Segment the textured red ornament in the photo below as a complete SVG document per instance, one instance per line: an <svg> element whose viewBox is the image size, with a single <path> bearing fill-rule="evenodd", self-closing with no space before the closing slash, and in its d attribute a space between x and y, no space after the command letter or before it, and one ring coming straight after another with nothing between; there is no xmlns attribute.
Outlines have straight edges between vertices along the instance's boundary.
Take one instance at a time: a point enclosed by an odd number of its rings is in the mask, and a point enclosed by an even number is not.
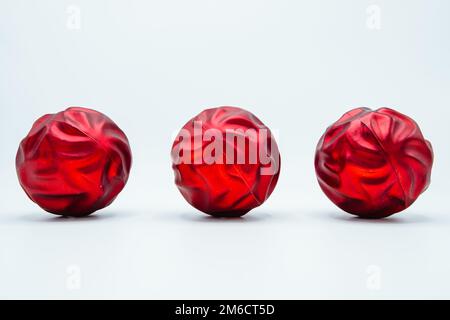
<svg viewBox="0 0 450 320"><path fill-rule="evenodd" d="M417 198L429 186L433 159L433 153L431 145L423 136L416 122L407 116L389 108L381 108L375 111L365 108L357 108L346 113L336 122L328 128L318 143L315 159L315 169L320 186L329 199L342 209L350 213L366 218L383 218L403 210L411 205Z"/></svg>
<svg viewBox="0 0 450 320"><path fill-rule="evenodd" d="M192 206L205 213L220 217L233 217L242 216L252 209L261 205L270 195L274 189L279 178L280 158L277 144L269 129L253 114L245 110L234 107L220 107L206 110L187 122L180 132L172 147L172 158L176 184L184 197ZM226 138L228 129L234 132L249 130L260 133L265 131L266 135L260 134L256 137L245 136L245 146L237 144L231 145ZM220 139L224 142L222 152L215 150L217 159L223 160L212 163L205 161L205 150ZM251 143L268 146L265 150L266 156L270 159L269 163L258 158L255 163L251 161L253 150L249 147ZM227 143L236 158L234 163L227 162L226 155ZM215 130L217 134L214 139L205 139L208 129ZM179 161L180 155L187 156L193 161L189 163ZM237 161L238 152L245 156L244 164ZM180 136L183 132L189 134L189 138L181 142ZM200 126L201 132L195 128L196 124ZM196 139L201 144L195 145Z"/></svg>
<svg viewBox="0 0 450 320"><path fill-rule="evenodd" d="M45 115L37 120L29 133L21 142L16 158L16 167L19 180L22 187L31 200L47 211L56 214L70 216L84 216L90 214L111 204L127 182L131 165L131 152L127 138L117 125L105 115L93 110L77 107L71 107L64 111L54 114Z"/></svg>

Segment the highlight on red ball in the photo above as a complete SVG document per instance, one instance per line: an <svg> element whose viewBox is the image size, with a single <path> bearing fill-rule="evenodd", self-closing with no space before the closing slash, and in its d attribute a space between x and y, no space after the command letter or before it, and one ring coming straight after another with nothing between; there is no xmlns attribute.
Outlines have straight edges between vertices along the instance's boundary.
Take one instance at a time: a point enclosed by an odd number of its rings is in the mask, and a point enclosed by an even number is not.
<svg viewBox="0 0 450 320"><path fill-rule="evenodd" d="M127 137L121 129L110 119L106 115L94 110L78 107L71 107L64 111L54 114L47 114L37 120L28 134L21 142L16 157L16 168L20 184L30 199L47 211L58 215L79 217L88 215L111 204L124 187L128 179L132 160L131 151Z"/></svg>
<svg viewBox="0 0 450 320"><path fill-rule="evenodd" d="M425 139L417 123L409 117L397 111L387 108L381 108L374 111L368 108L356 108L346 113L337 121L329 127L321 138L317 146L315 160L315 170L320 187L329 199L344 211L365 218L383 218L408 208L430 184L431 172L433 161L433 151L430 142Z"/></svg>
<svg viewBox="0 0 450 320"><path fill-rule="evenodd" d="M171 153L176 185L185 199L194 207L203 212L217 217L234 217L241 216L265 202L273 191L279 178L281 159L278 146L272 133L255 115L241 108L224 106L205 110L187 122L177 135L173 144Z"/></svg>

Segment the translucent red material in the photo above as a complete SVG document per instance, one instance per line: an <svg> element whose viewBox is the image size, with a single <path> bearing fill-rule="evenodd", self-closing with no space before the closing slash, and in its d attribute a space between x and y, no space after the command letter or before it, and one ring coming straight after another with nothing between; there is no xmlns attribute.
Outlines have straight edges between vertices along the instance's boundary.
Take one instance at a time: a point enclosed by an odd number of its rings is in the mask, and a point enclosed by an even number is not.
<svg viewBox="0 0 450 320"><path fill-rule="evenodd" d="M342 209L352 214L367 218L383 218L403 210L411 205L429 185L433 160L433 153L431 145L423 136L416 122L407 116L389 108L381 108L375 111L365 108L357 108L346 113L336 122L329 127L318 143L315 158L315 169L320 186L329 199Z"/></svg>
<svg viewBox="0 0 450 320"><path fill-rule="evenodd" d="M127 138L115 123L106 116L96 111L78 107L72 107L62 112L45 115L37 120L29 133L21 143L16 158L16 167L19 180L22 187L31 200L47 211L56 214L70 216L85 216L109 205L124 187L127 181L131 165L131 152Z"/></svg>
<svg viewBox="0 0 450 320"><path fill-rule="evenodd" d="M233 217L242 216L252 209L261 205L270 196L278 181L280 165L280 157L277 144L269 129L253 114L245 110L234 107L221 107L205 110L187 122L180 132L172 147L173 168L175 175L175 182L183 197L194 207L203 212L214 216L225 217ZM255 163L248 160L252 157L248 136L245 136L246 146L236 144L232 145L234 155L236 155L235 162L230 164L225 160L226 140L226 134L227 130L246 132L249 128L258 132L266 132L268 136L258 135L253 142L267 146L266 154L270 159L270 164L258 158ZM223 152L216 158L222 158L222 163L206 163L202 154L213 142L205 139L204 132L209 129L218 131L217 142L221 137L223 141ZM180 154L180 135L183 130L191 136L183 151L189 153L193 163L180 163L176 160ZM239 163L236 158L239 151L246 157L244 163ZM194 123L199 123L203 132L196 132ZM262 174L264 167L274 169ZM202 142L195 147L195 139ZM194 163L198 159L200 163Z"/></svg>

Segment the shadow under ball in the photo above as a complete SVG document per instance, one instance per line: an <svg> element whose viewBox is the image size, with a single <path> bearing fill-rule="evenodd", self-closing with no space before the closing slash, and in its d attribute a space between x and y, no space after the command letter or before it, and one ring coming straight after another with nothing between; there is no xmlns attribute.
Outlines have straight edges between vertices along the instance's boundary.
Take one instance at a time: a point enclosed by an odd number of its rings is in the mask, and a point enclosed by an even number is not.
<svg viewBox="0 0 450 320"><path fill-rule="evenodd" d="M317 145L315 159L315 170L320 187L330 200L343 210L349 213L365 218L383 218L408 208L429 185L433 160L433 151L430 142L425 140L419 127L416 122L407 116L389 108L383 108L373 111L367 108L357 108L348 112L328 128Z"/></svg>

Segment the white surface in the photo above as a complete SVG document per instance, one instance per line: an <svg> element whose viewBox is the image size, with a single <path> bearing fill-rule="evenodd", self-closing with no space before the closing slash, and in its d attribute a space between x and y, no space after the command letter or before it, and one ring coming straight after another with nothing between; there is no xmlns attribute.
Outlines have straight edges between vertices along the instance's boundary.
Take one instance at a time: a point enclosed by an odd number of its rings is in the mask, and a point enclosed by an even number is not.
<svg viewBox="0 0 450 320"><path fill-rule="evenodd" d="M312 209L325 199L318 199L310 207L292 202L292 209L283 208L279 198L241 219L219 220L206 217L188 208L168 210L156 209L132 210L112 208L86 219L67 219L50 216L35 210L2 216L0 232L2 271L0 277L2 298L180 298L204 299L227 298L232 299L297 298L448 298L450 286L448 248L450 218L438 211L429 210L423 200L411 210L382 221L369 221L353 218L333 208L326 210ZM79 287L71 285L74 277L74 266L80 276Z"/></svg>
<svg viewBox="0 0 450 320"><path fill-rule="evenodd" d="M450 38L449 1L237 1L17 1L0 2L0 261L0 298L414 298L450 298L449 216L448 211L450 90ZM323 195L315 179L313 167L314 146L326 127L352 106L390 106L415 118L434 147L436 157L431 186L410 209L383 221L366 221L352 218L335 207ZM70 105L90 106L111 116L129 136L135 159L129 183L112 206L86 219L63 219L45 213L27 199L16 180L14 158L20 139L24 137L37 117L45 113L56 112ZM220 105L233 105L247 108L278 133L283 166L279 183L269 201L243 218L228 221L209 219L188 206L174 186L169 156L171 137L187 120L205 108ZM381 30L367 29L367 6L375 4L381 9ZM66 28L69 5L76 5L81 11L81 30Z"/></svg>

